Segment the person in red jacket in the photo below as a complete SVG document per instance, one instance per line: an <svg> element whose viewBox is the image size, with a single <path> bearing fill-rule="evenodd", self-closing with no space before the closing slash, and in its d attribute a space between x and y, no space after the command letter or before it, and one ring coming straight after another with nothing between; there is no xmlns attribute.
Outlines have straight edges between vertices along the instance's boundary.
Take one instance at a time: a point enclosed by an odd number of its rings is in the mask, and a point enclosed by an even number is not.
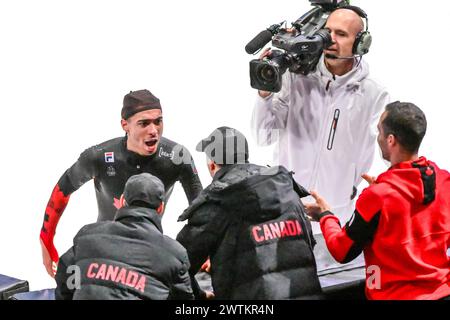
<svg viewBox="0 0 450 320"><path fill-rule="evenodd" d="M378 143L381 149L383 158L391 163L391 167L376 178L364 177L371 185L363 191L357 201L354 214L342 229L339 221L330 211L330 207L322 197L313 191L316 203L307 205L308 215L315 221L319 222L329 251L338 262L344 263L352 260L363 251L366 264L366 295L368 299L409 299L440 299L450 296L450 174L422 156L418 157L418 151L426 130L427 123L424 113L412 103L395 102L387 105L378 125L379 132Z"/></svg>

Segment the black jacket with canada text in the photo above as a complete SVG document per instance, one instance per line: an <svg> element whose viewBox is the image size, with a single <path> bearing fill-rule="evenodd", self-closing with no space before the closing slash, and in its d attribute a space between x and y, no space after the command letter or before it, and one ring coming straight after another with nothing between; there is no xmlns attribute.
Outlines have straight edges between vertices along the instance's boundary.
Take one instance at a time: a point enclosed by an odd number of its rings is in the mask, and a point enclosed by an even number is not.
<svg viewBox="0 0 450 320"><path fill-rule="evenodd" d="M189 273L189 263L186 251L179 243L162 234L161 217L152 209L134 206L119 208L114 221L99 222L85 226L80 230L74 239L74 245L60 259L56 276L57 287L55 293L56 299L93 300L99 299L103 300L144 299L158 300L171 299L193 299L193 295ZM81 281L76 285L76 272Z"/></svg>
<svg viewBox="0 0 450 320"><path fill-rule="evenodd" d="M300 191L305 192L292 178L292 174L283 167L268 168L250 164L236 164L221 168L214 176L213 181L181 216L179 220L189 220L176 238L187 250L191 265L191 276L197 272L204 261L210 256L212 285L217 299L308 299L321 297L321 291L313 251L314 239L299 196Z"/></svg>

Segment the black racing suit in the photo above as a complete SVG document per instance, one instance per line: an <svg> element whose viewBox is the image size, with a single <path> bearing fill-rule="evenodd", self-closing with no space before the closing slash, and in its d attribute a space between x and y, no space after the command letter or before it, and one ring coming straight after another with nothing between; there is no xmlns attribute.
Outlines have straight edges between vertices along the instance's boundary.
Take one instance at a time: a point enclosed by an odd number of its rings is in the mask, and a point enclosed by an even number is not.
<svg viewBox="0 0 450 320"><path fill-rule="evenodd" d="M190 204L201 191L202 187L192 157L186 148L162 136L155 154L148 156L142 156L127 149L127 137L122 137L113 139L92 147L84 151L76 162L62 175L54 189L47 206L41 233L41 237L53 261L58 261L58 254L53 244L53 239L57 224L69 200L70 195L88 181L94 179L99 216L98 221L112 220L118 208L118 203L126 182L130 176L146 172L156 176L164 183L166 193L165 197L166 203L176 181L180 181Z"/></svg>

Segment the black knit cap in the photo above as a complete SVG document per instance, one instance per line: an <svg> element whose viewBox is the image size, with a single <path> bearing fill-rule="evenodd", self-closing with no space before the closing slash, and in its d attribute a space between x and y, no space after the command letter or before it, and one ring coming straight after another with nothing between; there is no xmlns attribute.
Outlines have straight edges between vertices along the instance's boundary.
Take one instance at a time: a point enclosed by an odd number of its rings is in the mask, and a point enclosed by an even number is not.
<svg viewBox="0 0 450 320"><path fill-rule="evenodd" d="M142 89L144 90L132 91L124 96L123 107L121 113L121 117L126 120L135 114L142 111L153 109L157 109L162 110L161 107L160 100L156 97L147 89Z"/></svg>

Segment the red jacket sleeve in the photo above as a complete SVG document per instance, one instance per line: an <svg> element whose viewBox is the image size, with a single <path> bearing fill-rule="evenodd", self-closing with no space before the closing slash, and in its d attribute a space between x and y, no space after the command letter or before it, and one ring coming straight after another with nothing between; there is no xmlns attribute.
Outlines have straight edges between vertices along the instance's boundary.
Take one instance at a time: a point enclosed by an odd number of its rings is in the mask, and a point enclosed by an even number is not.
<svg viewBox="0 0 450 320"><path fill-rule="evenodd" d="M342 229L338 219L332 214L323 215L320 221L321 229L329 251L334 258L339 262L346 263L357 257L362 251L365 245L372 239L377 228L382 206L382 202L375 189L379 187L375 185L364 190L358 199L356 204L356 208L351 218Z"/></svg>
<svg viewBox="0 0 450 320"><path fill-rule="evenodd" d="M339 262L344 263L345 259L351 248L354 242L348 237L345 228L341 228L338 218L333 215L326 215L320 220L320 224L323 235L326 242L327 247L332 256Z"/></svg>

